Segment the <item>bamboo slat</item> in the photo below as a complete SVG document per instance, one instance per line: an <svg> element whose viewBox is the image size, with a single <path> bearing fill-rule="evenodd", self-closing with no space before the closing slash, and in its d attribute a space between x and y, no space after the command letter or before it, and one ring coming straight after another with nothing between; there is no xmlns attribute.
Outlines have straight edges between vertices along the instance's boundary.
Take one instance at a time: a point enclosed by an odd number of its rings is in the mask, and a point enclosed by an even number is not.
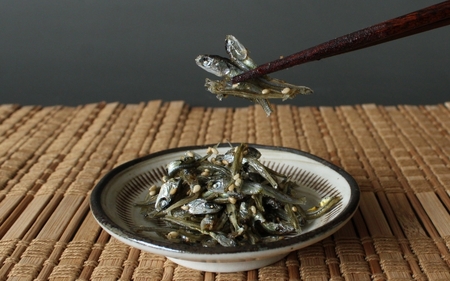
<svg viewBox="0 0 450 281"><path fill-rule="evenodd" d="M73 107L57 106L53 107L0 105L0 280L93 280L222 281L226 280L247 281L280 280L287 281L312 280L450 280L450 104L380 106L372 104L330 107L299 107L287 105L276 105L271 116L267 117L261 108L253 106L238 108L214 108L192 107L182 101L165 102L156 100L138 104L102 103ZM96 222L89 210L89 195L96 183L112 168L132 159L173 147L218 143L227 141L255 143L296 148L317 155L348 171L360 185L361 203L353 218L335 234L310 246L291 253L283 260L262 268L245 272L223 273L197 271L182 267L165 258L130 247L109 236Z"/></svg>

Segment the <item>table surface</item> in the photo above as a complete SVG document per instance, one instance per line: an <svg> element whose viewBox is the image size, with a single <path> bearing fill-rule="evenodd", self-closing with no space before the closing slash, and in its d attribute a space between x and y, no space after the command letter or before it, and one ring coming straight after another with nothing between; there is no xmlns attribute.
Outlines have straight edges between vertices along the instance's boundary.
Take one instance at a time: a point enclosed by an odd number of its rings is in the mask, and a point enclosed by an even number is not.
<svg viewBox="0 0 450 281"><path fill-rule="evenodd" d="M287 105L277 106L275 112L268 118L259 107L229 108L192 107L182 101L164 102L156 100L139 104L99 103L73 107L62 106L46 107L36 106L0 105L0 226L1 280L217 280L450 280L450 103L418 106L379 106L372 104L330 107L300 107ZM191 145L212 144L226 141L291 147L312 153L342 167L356 179L362 192L360 206L351 221L333 235L306 248L293 252L281 261L266 267L246 272L226 273L201 272L178 266L165 258L131 248L111 237L96 223L89 210L89 194L96 182L107 172L119 164L144 155L169 148Z"/></svg>

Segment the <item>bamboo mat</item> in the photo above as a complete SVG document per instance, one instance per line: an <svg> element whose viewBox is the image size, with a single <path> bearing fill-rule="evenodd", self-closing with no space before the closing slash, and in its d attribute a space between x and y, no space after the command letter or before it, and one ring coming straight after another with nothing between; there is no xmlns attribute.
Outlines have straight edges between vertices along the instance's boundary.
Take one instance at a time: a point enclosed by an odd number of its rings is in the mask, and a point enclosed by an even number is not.
<svg viewBox="0 0 450 281"><path fill-rule="evenodd" d="M151 101L140 104L102 103L73 107L51 107L0 105L0 257L0 280L120 280L205 281L240 280L245 281L290 280L450 280L450 103L425 106L389 106L365 105L330 107L310 107L278 106L269 119L259 107L233 108L208 108L192 107L180 101L171 102ZM329 238L291 254L284 260L258 270L232 273L207 273L183 268L162 257L131 248L112 238L99 227L89 211L89 194L96 182L108 171L121 163L146 154L174 147L215 143L225 140L291 147L312 153L342 167L356 179L362 191L360 207L350 222Z"/></svg>

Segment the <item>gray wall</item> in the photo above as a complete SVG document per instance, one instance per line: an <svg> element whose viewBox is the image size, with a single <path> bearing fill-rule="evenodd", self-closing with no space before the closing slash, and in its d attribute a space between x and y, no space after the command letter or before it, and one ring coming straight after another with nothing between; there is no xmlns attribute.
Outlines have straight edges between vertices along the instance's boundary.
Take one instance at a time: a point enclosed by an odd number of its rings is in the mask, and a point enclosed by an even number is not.
<svg viewBox="0 0 450 281"><path fill-rule="evenodd" d="M56 104L75 105L102 101L132 103L156 99L171 100L186 100L191 106L248 106L248 101L231 97L221 102L203 88L205 77L215 78L196 66L193 59L198 55L206 53L225 56L224 37L228 34L234 35L250 50L252 58L259 64L297 52L328 40L436 3L437 1L400 0L396 1L360 1L355 0L325 1L118 1L111 0L85 1L44 1L9 0L0 2L0 103L10 103L52 105ZM311 87L316 94L284 102L298 105L336 105L370 103L385 104L433 104L449 101L450 75L450 26L370 48L298 66L272 75L292 83Z"/></svg>

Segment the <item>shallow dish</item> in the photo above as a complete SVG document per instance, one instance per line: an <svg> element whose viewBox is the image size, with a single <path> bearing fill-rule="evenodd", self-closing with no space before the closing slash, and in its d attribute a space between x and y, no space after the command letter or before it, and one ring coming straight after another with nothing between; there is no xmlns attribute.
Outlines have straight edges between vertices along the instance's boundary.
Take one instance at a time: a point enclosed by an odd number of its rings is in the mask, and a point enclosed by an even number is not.
<svg viewBox="0 0 450 281"><path fill-rule="evenodd" d="M302 231L299 235L279 241L254 245L234 247L201 247L184 244L173 243L162 237L150 232L136 232L135 229L141 226L151 226L141 213L139 208L135 207L135 203L142 202L148 193L148 188L153 184L160 185L162 176L166 173L165 168L166 164L173 160L177 159L188 150L204 155L208 146L185 147L167 150L151 154L125 163L110 171L93 189L90 200L91 209L96 220L110 235L127 244L142 250L164 256L178 264L201 271L222 272L231 272L251 270L265 266L280 260L290 252L305 247L323 239L335 232L347 222L354 213L359 203L360 191L355 181L348 173L336 166L320 158L302 151L288 148L255 145L251 145L259 150L262 154L260 161L265 165L276 171L292 176L292 180L302 184L301 195L307 198L306 209L315 205L324 197L333 196L340 196L341 200L331 211L302 227ZM230 145L223 145L218 148L220 153L224 153L230 149Z"/></svg>

